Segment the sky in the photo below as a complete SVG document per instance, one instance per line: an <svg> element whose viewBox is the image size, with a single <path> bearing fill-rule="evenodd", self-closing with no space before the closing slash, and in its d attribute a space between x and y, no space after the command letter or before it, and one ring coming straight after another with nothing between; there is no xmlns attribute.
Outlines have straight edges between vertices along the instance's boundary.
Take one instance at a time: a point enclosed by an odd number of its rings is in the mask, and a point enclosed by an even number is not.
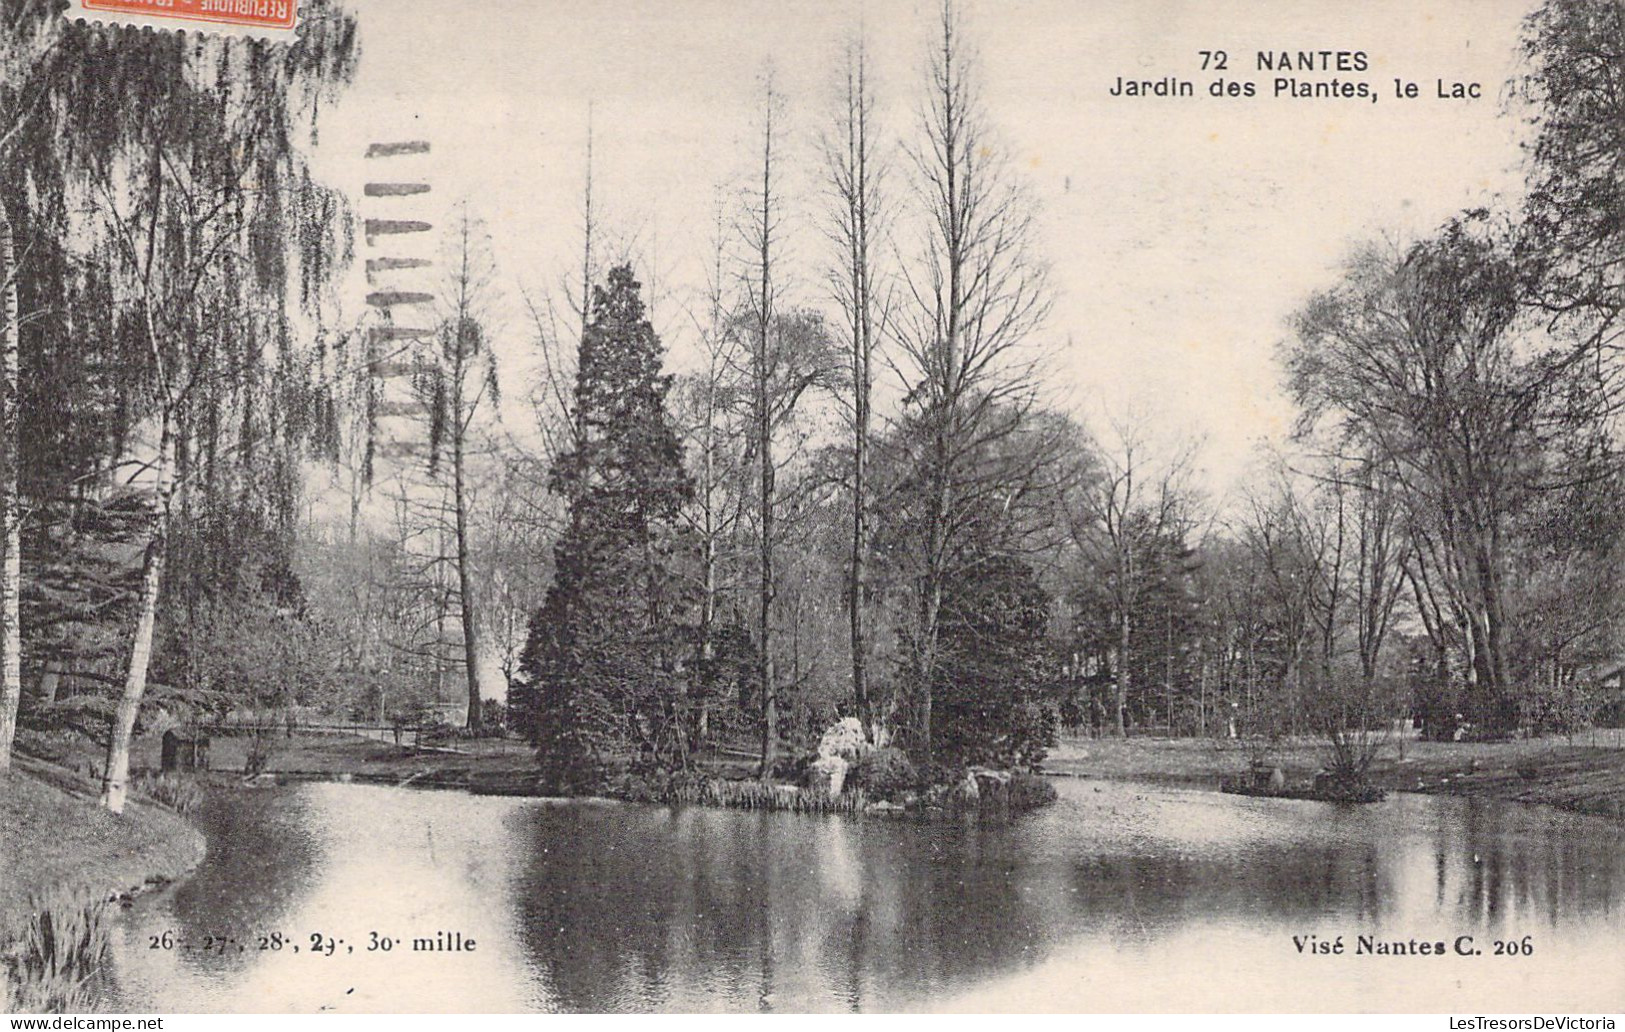
<svg viewBox="0 0 1625 1032"><path fill-rule="evenodd" d="M973 0L964 7L988 121L1036 210L1040 246L1056 298L1042 342L1051 347L1050 395L1104 435L1111 419L1141 418L1167 437L1199 437L1198 480L1217 499L1236 493L1256 468L1259 448L1282 442L1293 417L1274 356L1307 296L1334 283L1340 263L1362 240L1416 238L1463 208L1518 202L1526 121L1505 96L1528 0L1181 2L1125 0ZM591 110L595 207L615 250L633 258L676 369L688 361L718 214L735 218L756 151L760 82L768 67L786 100L787 285L795 302L825 304L817 134L829 125L843 45L861 27L876 62L882 128L895 139L917 139L927 53L936 0L571 0L348 0L360 23L363 55L355 85L323 113L317 172L353 194L363 217L421 217L443 226L451 203L465 200L488 228L496 266L491 317L509 385L535 373L534 345L524 301L540 304L579 278L585 147ZM1259 71L1258 51L1363 51L1366 71ZM1274 77L1366 83L1377 99L1273 96ZM1192 83L1194 98L1112 96L1119 79L1161 81L1169 76ZM365 181L427 180L427 198L361 198ZM429 156L366 160L368 144L403 139L430 140ZM359 257L432 251L430 241L358 242ZM1256 86L1255 98L1211 98L1207 87L1217 79ZM1436 81L1480 84L1478 99L1438 98ZM905 199L913 187L907 159L897 158L890 187ZM1203 69L1201 51L1225 51L1226 70ZM1417 84L1415 100L1395 96L1395 78ZM358 312L366 287L358 279L346 291ZM386 285L412 286L416 271Z"/></svg>

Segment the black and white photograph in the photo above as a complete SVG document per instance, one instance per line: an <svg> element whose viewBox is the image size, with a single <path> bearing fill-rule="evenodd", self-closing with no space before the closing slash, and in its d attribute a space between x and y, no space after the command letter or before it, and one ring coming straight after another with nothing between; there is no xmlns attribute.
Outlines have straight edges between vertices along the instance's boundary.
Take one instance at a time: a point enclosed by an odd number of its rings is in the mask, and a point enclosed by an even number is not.
<svg viewBox="0 0 1625 1032"><path fill-rule="evenodd" d="M1545 1015L1541 1029L1612 1029L1625 1007L1625 1L1581 0L0 0L0 1010L17 1016L683 1014L1433 1015Z"/></svg>

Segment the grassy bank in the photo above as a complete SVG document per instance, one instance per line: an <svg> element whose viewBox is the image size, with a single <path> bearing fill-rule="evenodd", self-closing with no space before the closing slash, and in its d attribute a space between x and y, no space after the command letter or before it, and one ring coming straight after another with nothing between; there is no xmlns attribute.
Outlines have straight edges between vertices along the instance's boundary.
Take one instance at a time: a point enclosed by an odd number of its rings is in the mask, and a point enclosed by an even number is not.
<svg viewBox="0 0 1625 1032"><path fill-rule="evenodd" d="M1573 745L1561 737L1488 743L1425 742L1413 739L1388 743L1370 773L1375 785L1390 790L1483 797L1539 804L1625 820L1625 749L1584 743L1589 740L1577 736ZM1093 777L1155 781L1215 788L1220 778L1246 770L1249 757L1237 741L1137 738L1133 739L1067 739L1052 751L1044 766L1050 771ZM1325 761L1324 747L1312 740L1288 741L1270 755L1269 763L1280 766L1289 780L1307 780ZM1600 733L1599 741L1611 743L1614 732Z"/></svg>
<svg viewBox="0 0 1625 1032"><path fill-rule="evenodd" d="M98 786L93 782L56 767L20 756L12 772L0 776L0 862L7 874L0 882L0 919L23 911L30 899L51 887L78 887L104 897L139 888L150 881L172 879L190 870L203 858L204 838L192 824L169 810L132 798L121 816L112 814L96 805Z"/></svg>
<svg viewBox="0 0 1625 1032"><path fill-rule="evenodd" d="M0 914L0 1003L17 1010L37 1011L75 1008L77 991L105 945L107 915L104 906L111 897L184 875L203 858L205 843L200 831L171 811L132 799L122 815L113 815L96 805L97 785L71 772L19 756L12 771L0 776Z"/></svg>

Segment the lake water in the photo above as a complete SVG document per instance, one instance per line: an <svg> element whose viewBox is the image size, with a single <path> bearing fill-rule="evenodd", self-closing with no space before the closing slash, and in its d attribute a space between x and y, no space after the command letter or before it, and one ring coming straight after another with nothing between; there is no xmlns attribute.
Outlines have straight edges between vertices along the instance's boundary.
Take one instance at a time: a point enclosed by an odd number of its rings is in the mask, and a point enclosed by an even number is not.
<svg viewBox="0 0 1625 1032"><path fill-rule="evenodd" d="M1256 799L1135 784L1060 779L1058 805L1004 824L948 824L508 798L328 783L214 796L200 817L210 834L210 855L194 877L123 912L106 981L105 1009L128 1011L967 1011L1620 1011L1625 1005L1625 829L1607 821L1512 804L1402 794L1368 807ZM1382 943L1444 943L1444 956L1361 952L1361 935ZM1343 953L1314 953L1308 937L1343 943ZM1515 942L1512 955L1495 956L1495 942Z"/></svg>

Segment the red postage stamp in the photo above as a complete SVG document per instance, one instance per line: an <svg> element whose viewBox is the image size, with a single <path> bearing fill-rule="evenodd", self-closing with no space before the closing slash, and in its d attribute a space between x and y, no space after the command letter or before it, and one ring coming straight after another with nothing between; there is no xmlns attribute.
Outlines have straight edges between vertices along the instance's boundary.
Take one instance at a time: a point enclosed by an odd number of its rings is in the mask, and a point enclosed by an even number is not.
<svg viewBox="0 0 1625 1032"><path fill-rule="evenodd" d="M294 35L298 16L298 0L72 0L70 12L91 20L117 24L128 24L198 31L207 31L291 39Z"/></svg>

